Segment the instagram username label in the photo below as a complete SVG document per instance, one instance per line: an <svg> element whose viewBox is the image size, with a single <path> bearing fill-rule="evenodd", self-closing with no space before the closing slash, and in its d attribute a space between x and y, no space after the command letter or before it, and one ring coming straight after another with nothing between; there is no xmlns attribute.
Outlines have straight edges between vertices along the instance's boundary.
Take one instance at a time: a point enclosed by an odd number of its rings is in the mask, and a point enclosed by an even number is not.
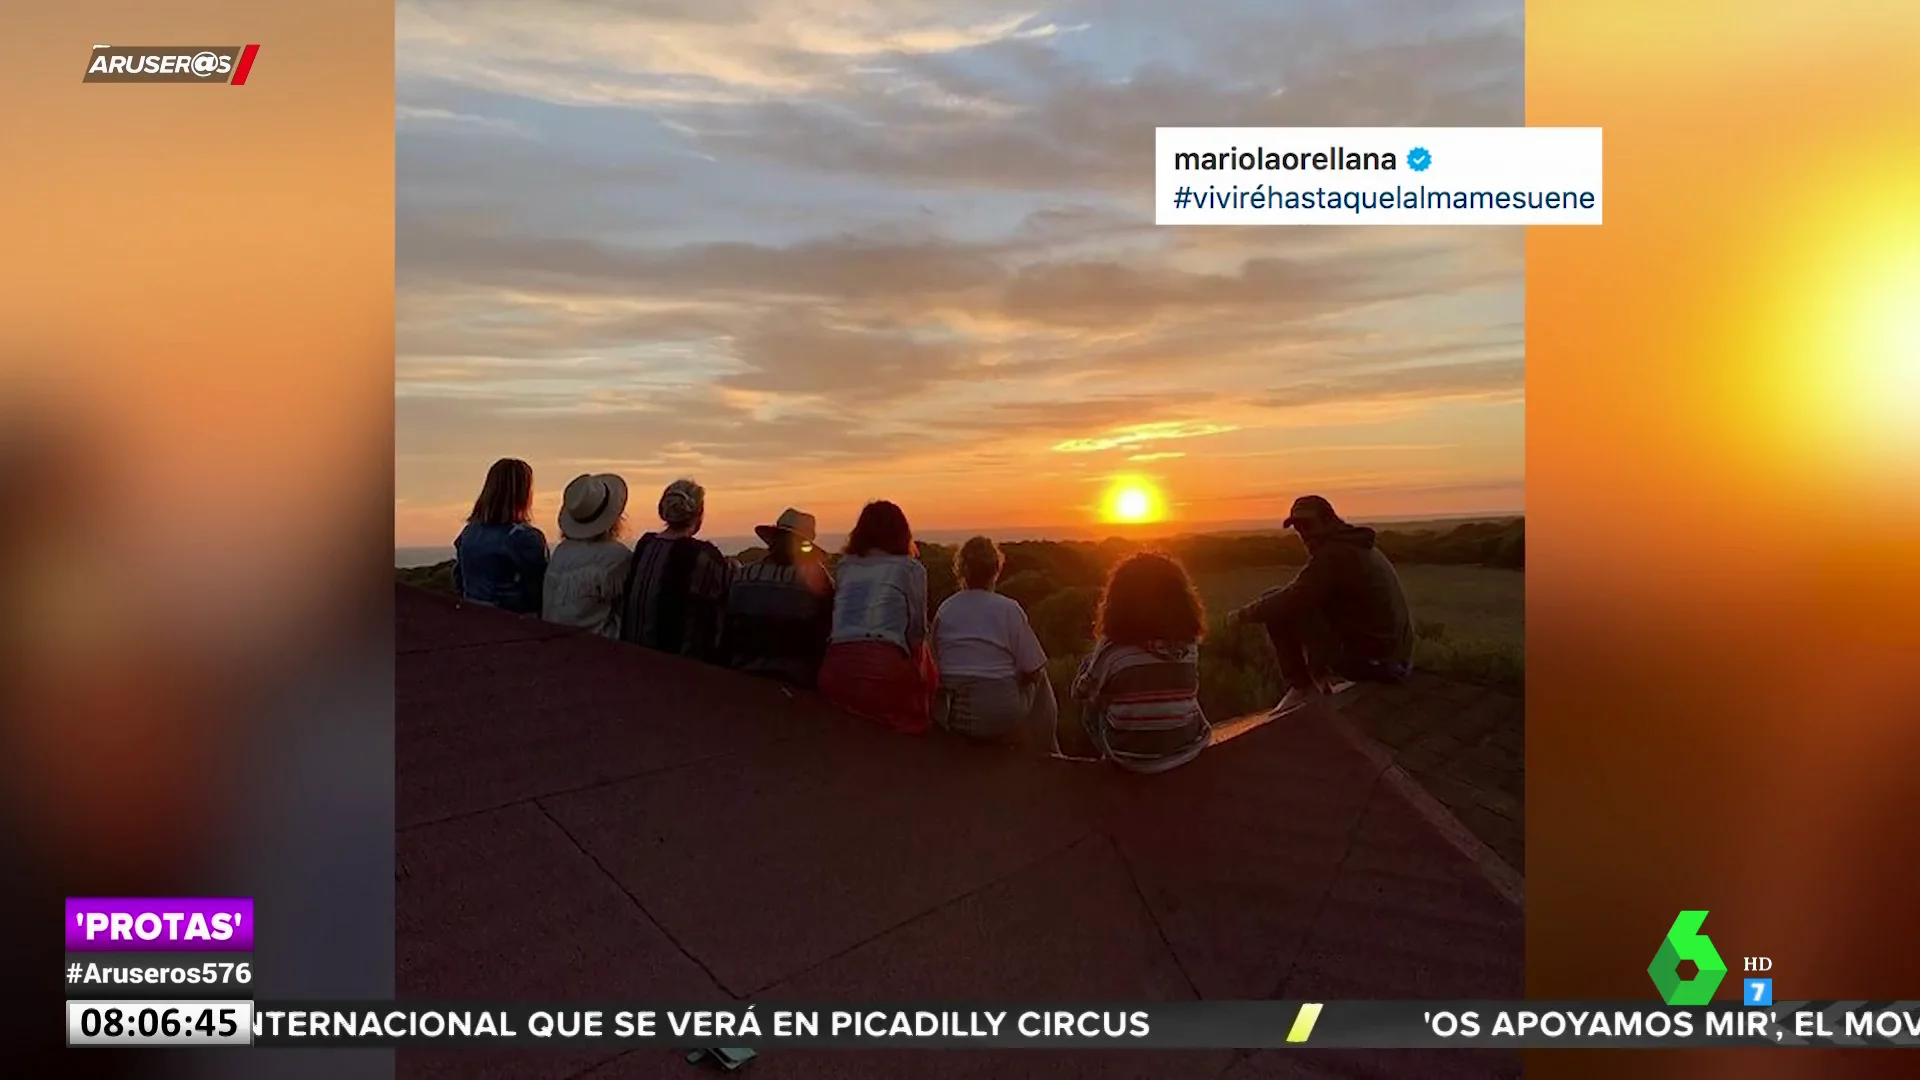
<svg viewBox="0 0 1920 1080"><path fill-rule="evenodd" d="M1594 128L1161 128L1156 129L1156 223L1163 225L1597 225L1602 223L1602 132Z"/></svg>

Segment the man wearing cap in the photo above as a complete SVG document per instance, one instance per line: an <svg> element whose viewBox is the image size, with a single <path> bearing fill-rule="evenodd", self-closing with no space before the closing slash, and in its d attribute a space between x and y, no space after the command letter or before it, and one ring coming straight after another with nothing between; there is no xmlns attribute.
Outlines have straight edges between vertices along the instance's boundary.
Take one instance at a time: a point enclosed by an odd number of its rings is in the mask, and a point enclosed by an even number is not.
<svg viewBox="0 0 1920 1080"><path fill-rule="evenodd" d="M628 500L628 485L619 475L601 474L577 476L565 489L558 523L563 539L553 552L544 578L542 616L548 622L584 628L605 637L619 637L619 617L630 551L619 537Z"/></svg>
<svg viewBox="0 0 1920 1080"><path fill-rule="evenodd" d="M777 678L802 687L814 685L831 629L834 583L817 544L817 524L814 515L788 507L772 525L756 526L756 533L769 547L765 559L739 567L729 586L726 638L731 666L745 672Z"/></svg>
<svg viewBox="0 0 1920 1080"><path fill-rule="evenodd" d="M1396 682L1409 675L1414 635L1409 607L1393 565L1376 546L1376 530L1344 522L1326 498L1315 495L1296 499L1283 526L1298 533L1308 551L1308 562L1287 585L1270 591L1227 616L1229 624L1257 624L1266 627L1288 690L1273 715L1288 715L1319 704L1333 679Z"/></svg>

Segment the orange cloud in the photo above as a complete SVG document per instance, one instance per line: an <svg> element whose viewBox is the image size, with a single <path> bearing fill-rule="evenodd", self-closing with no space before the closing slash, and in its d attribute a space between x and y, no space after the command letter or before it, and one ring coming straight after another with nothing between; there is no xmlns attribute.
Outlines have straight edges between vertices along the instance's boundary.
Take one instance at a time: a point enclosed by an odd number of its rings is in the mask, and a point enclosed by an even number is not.
<svg viewBox="0 0 1920 1080"><path fill-rule="evenodd" d="M1239 430L1236 426L1202 422L1175 421L1143 424L1118 429L1101 436L1063 441L1052 447L1055 452L1072 453L1096 452L1162 441L1202 437Z"/></svg>

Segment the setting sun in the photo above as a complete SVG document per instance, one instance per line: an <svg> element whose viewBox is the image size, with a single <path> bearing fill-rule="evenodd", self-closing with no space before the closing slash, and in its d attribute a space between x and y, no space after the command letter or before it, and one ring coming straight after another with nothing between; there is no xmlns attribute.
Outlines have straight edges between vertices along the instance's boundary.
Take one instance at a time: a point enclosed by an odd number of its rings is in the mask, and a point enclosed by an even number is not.
<svg viewBox="0 0 1920 1080"><path fill-rule="evenodd" d="M1105 495L1102 508L1102 519L1109 523L1137 524L1159 522L1164 516L1164 504L1160 493L1150 482L1137 478L1125 478L1115 482Z"/></svg>

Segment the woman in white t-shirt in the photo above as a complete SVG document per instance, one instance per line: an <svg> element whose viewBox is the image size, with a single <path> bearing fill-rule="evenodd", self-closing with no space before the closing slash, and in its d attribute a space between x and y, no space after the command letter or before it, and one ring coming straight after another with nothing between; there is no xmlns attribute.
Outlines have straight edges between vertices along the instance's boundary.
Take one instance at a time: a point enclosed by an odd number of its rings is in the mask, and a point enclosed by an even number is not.
<svg viewBox="0 0 1920 1080"><path fill-rule="evenodd" d="M1025 741L1044 748L1053 746L1058 704L1046 670L1047 658L1020 604L993 591L1004 567L1004 557L991 539L982 536L969 539L958 551L954 565L963 589L944 602L935 614L932 635L940 685L934 720L940 726L973 739Z"/></svg>

